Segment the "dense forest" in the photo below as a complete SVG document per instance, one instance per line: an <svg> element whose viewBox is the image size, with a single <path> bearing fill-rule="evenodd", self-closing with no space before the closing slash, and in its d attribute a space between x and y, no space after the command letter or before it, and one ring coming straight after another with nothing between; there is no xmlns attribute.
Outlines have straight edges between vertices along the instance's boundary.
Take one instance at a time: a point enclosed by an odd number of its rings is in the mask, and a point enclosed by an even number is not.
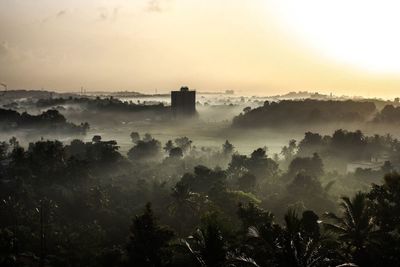
<svg viewBox="0 0 400 267"><path fill-rule="evenodd" d="M305 99L307 100L284 100L276 102L272 102L266 101L263 106L251 109L250 107L244 109L242 113L235 117L232 124L234 127L251 128L258 128L265 127L274 128L283 126L288 127L320 124L339 123L365 123L369 122L382 123L400 123L399 108L389 104L386 105L379 111L373 101L355 101L351 100L343 101Z"/></svg>
<svg viewBox="0 0 400 267"><path fill-rule="evenodd" d="M99 111L122 112L127 112L150 111L165 111L166 107L162 103L150 105L138 104L131 101L123 101L113 97L103 98L98 97L94 98L82 97L75 97L63 98L62 97L58 98L40 99L34 104L39 108L46 108L59 106L66 105L81 105L86 109L90 111Z"/></svg>
<svg viewBox="0 0 400 267"><path fill-rule="evenodd" d="M63 115L59 113L59 111L54 109L50 109L41 113L37 115L33 115L26 112L20 113L14 110L8 109L4 109L0 108L0 129L2 132L17 131L22 131L31 130L36 131L40 133L44 133L48 132L60 134L85 134L89 128L89 124L85 122L78 125L67 121Z"/></svg>
<svg viewBox="0 0 400 267"><path fill-rule="evenodd" d="M228 140L218 149L197 146L188 137L179 137L163 144L148 134L141 136L136 132L131 133L132 147L126 156L120 153L117 141L104 141L98 134L89 142L74 140L67 144L56 141L36 141L24 149L15 137L0 144L0 210L2 219L0 223L0 266L399 266L400 177L391 163L399 161L398 141L390 136L365 136L361 131L351 132L339 130L329 136L322 136L317 133L306 133L302 141L291 140L282 150L281 154L269 156L267 147L257 148L249 155L239 154ZM334 158L348 162L387 152L388 158L379 170L358 169L358 173L339 173L324 164ZM369 173L371 180L361 178Z"/></svg>

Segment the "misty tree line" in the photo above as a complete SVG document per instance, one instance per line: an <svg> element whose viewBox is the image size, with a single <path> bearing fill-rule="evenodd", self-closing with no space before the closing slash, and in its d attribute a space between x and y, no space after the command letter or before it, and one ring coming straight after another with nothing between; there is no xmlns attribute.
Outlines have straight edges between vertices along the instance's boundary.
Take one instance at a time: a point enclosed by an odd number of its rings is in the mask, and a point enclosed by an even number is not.
<svg viewBox="0 0 400 267"><path fill-rule="evenodd" d="M67 122L66 118L57 110L53 109L45 111L37 115L33 115L26 112L20 113L14 110L8 109L4 109L0 108L0 129L4 132L10 131L14 131L33 130L41 132L59 133L66 134L86 134L89 128L89 124L86 122L79 125L69 122Z"/></svg>
<svg viewBox="0 0 400 267"><path fill-rule="evenodd" d="M399 266L400 176L395 172L398 161L398 141L389 136L364 136L360 131L352 132L339 130L330 136L322 136L316 133L307 133L301 142L291 141L282 150L281 155L268 156L268 148L258 148L249 155L243 155L235 151L234 145L227 141L218 149L198 147L187 137L180 137L162 144L148 133L142 136L134 131L131 135L133 144L126 157L119 152L117 141L103 141L101 136L94 136L91 142L73 140L69 145L56 141L37 141L24 148L15 137L0 143L0 260L1 266L353 266ZM372 185L362 192L354 192L347 198L335 192L361 180L352 174L339 173L326 164L330 161L352 161L381 153L388 153L391 165L384 165Z"/></svg>
<svg viewBox="0 0 400 267"><path fill-rule="evenodd" d="M56 98L40 99L33 104L38 108L53 108L57 106L64 105L80 105L84 106L87 110L94 111L126 112L151 111L156 111L161 112L167 110L163 103L149 105L145 105L142 103L135 103L131 101L123 101L117 98L111 97L105 98L95 97L97 98L79 97L72 97L67 98L59 97L61 98Z"/></svg>
<svg viewBox="0 0 400 267"><path fill-rule="evenodd" d="M267 127L289 127L313 124L323 124L339 122L350 123L387 123L385 124L399 123L400 107L395 107L391 104L385 104L382 110L378 110L374 101L355 101L351 100L341 101L335 101L331 100L327 101L307 99L305 100L284 100L277 102L273 102L265 101L263 106L251 109L250 107L245 108L242 113L234 118L232 124L235 127L250 127L254 128Z"/></svg>

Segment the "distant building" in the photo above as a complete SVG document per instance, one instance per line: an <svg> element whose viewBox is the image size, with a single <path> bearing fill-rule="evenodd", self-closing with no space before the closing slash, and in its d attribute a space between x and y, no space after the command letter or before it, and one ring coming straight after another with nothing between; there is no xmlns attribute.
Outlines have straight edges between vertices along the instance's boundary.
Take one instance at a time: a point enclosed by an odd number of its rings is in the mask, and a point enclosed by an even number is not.
<svg viewBox="0 0 400 267"><path fill-rule="evenodd" d="M382 167L384 163L385 162L380 162L362 161L355 161L357 162L352 162L347 164L346 171L346 173L352 173L356 172L357 169L369 169L375 171L380 170Z"/></svg>
<svg viewBox="0 0 400 267"><path fill-rule="evenodd" d="M181 87L180 91L172 91L171 94L171 106L172 112L174 116L192 116L196 114L196 91L192 91L187 87Z"/></svg>
<svg viewBox="0 0 400 267"><path fill-rule="evenodd" d="M375 171L379 170L384 166L385 162L389 160L389 156L387 154L383 154L375 157L371 157L371 159L366 161L357 161L348 163L346 167L346 172L348 173L352 173L356 172L357 169L369 169Z"/></svg>

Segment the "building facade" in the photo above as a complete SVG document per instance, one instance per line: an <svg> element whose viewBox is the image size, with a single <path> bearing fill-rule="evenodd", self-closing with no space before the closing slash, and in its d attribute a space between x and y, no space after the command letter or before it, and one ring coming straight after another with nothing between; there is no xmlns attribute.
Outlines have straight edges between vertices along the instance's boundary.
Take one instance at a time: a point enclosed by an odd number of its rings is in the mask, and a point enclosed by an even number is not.
<svg viewBox="0 0 400 267"><path fill-rule="evenodd" d="M196 91L192 90L191 89L190 91L188 87L181 87L180 91L172 91L171 94L171 106L172 112L175 117L178 116L194 116L196 113Z"/></svg>

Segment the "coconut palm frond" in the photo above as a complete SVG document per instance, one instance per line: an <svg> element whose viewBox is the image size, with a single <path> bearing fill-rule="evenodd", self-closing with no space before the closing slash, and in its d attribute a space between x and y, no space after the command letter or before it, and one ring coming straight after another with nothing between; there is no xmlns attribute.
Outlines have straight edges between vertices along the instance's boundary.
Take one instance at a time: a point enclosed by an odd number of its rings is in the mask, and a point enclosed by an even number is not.
<svg viewBox="0 0 400 267"><path fill-rule="evenodd" d="M260 267L254 260L254 259L248 257L242 256L233 256L229 258L226 263L229 266L245 266Z"/></svg>

